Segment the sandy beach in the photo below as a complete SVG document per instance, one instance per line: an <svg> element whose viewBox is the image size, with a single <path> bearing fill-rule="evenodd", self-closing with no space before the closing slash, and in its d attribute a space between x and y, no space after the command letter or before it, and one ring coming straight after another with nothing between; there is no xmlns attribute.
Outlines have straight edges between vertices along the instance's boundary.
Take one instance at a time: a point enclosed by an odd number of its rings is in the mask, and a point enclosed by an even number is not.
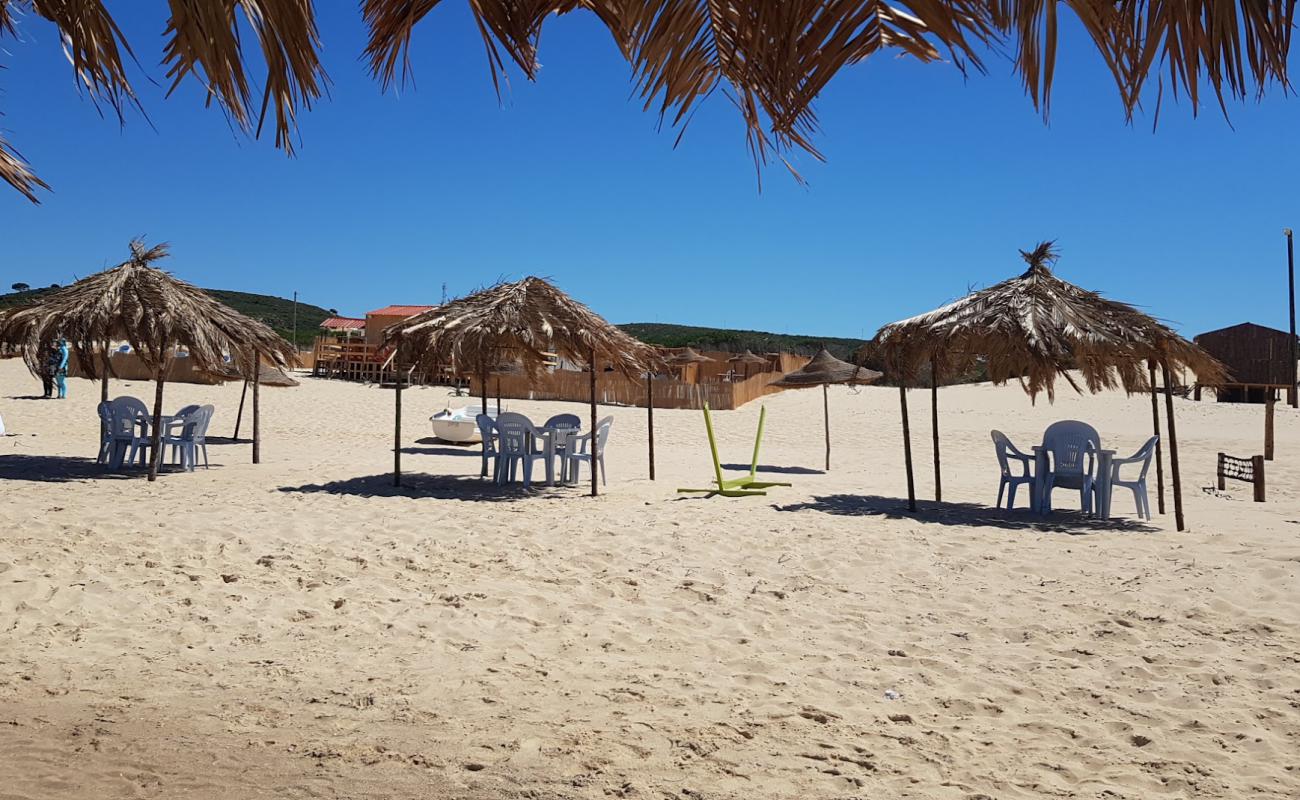
<svg viewBox="0 0 1300 800"><path fill-rule="evenodd" d="M762 463L795 485L742 500L677 496L675 487L706 485L711 470L700 412L656 411L658 481L647 480L644 409L614 408L607 494L592 500L579 488L498 489L478 479L479 453L433 441L427 417L452 401L441 388L404 392L405 488L391 487L392 391L304 377L300 388L263 390L263 464L251 465L249 444L211 441L212 469L160 477L106 475L95 465L97 385L75 379L67 402L22 399L39 388L18 359L0 362L0 492L0 798L693 798L907 798L935 800L1042 798L1300 798L1300 413L1278 405L1277 460L1269 463L1268 503L1253 503L1246 483L1213 492L1215 452L1262 453L1263 407L1176 400L1189 531L1175 533L1172 513L1139 523L1130 497L1116 495L1113 521L992 510L998 478L988 430L997 427L1026 449L1054 419L1084 419L1100 429L1104 444L1128 455L1151 433L1150 399L1114 393L1080 398L1062 384L1056 403L1032 402L1015 386L968 385L940 390L945 501L907 515L896 388L831 388L833 471L823 474L821 391L790 391L770 397ZM167 386L166 408L214 403L213 437L232 434L239 384ZM760 403L715 418L724 461L747 462ZM918 497L932 498L928 391L910 394ZM507 401L507 408L541 419L580 404ZM111 392L153 399L151 384L114 382Z"/></svg>

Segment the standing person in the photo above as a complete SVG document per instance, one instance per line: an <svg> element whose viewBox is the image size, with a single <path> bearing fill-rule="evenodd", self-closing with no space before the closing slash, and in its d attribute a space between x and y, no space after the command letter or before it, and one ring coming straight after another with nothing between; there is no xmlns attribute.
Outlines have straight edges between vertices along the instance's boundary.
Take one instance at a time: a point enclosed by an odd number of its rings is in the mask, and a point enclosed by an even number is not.
<svg viewBox="0 0 1300 800"><path fill-rule="evenodd" d="M69 349L66 339L59 337L58 344L56 349L58 360L55 375L55 380L57 387L58 395L58 399L66 399L67 394L66 383Z"/></svg>
<svg viewBox="0 0 1300 800"><path fill-rule="evenodd" d="M40 375L43 386L43 397L50 400L53 396L55 375L59 359L57 344L51 343L50 347L41 363L41 370Z"/></svg>

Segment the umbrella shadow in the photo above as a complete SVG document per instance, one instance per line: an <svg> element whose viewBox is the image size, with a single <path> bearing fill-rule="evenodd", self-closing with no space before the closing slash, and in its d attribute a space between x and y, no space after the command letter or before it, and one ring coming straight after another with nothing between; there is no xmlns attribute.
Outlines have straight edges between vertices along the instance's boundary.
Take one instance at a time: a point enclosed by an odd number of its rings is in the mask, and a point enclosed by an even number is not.
<svg viewBox="0 0 1300 800"><path fill-rule="evenodd" d="M818 475L826 474L824 470L795 466L780 466L759 464L756 469L757 473L791 474ZM722 464L721 467L725 470L748 472L750 468L750 464Z"/></svg>
<svg viewBox="0 0 1300 800"><path fill-rule="evenodd" d="M31 395L24 395L22 396L10 396L5 399L12 400L21 400L25 401L30 400L51 400L57 398L43 396Z"/></svg>
<svg viewBox="0 0 1300 800"><path fill-rule="evenodd" d="M207 444L216 445L233 445L252 444L252 439L228 437L222 436L206 436L205 440Z"/></svg>
<svg viewBox="0 0 1300 800"><path fill-rule="evenodd" d="M906 500L876 496L837 494L815 497L810 501L785 505L772 504L775 510L786 512L812 510L842 516L905 519L924 523L968 527L990 527L1008 530L1030 530L1078 535L1106 532L1159 532L1159 528L1139 520L1113 518L1106 520L1086 516L1081 512L1054 512L1049 516L1041 516L1026 509L1008 510L969 503L933 502L918 502L917 512L908 511Z"/></svg>
<svg viewBox="0 0 1300 800"><path fill-rule="evenodd" d="M400 449L403 454L422 455L441 455L465 457L481 457L481 450L477 448L473 449L469 449L450 447L408 447Z"/></svg>
<svg viewBox="0 0 1300 800"><path fill-rule="evenodd" d="M417 499L439 499L484 502L513 502L536 498L571 497L582 493L580 487L561 486L549 487L540 482L525 490L521 483L502 485L474 476L444 476L415 473L402 474L401 486L394 486L391 472L319 484L308 484L300 486L281 486L278 491L290 493L325 494L366 497L409 497Z"/></svg>
<svg viewBox="0 0 1300 800"><path fill-rule="evenodd" d="M131 480L145 477L148 471L143 469L127 472L113 472L93 459L61 456L19 455L0 456L0 480L39 482L71 482L95 479L112 480Z"/></svg>

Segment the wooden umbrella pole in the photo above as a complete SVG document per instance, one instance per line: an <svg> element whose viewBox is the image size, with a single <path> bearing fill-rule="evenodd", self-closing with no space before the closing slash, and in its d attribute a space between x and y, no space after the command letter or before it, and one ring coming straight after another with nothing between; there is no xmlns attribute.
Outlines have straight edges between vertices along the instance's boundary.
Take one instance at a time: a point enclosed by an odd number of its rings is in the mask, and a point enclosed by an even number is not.
<svg viewBox="0 0 1300 800"><path fill-rule="evenodd" d="M166 360L163 365L157 371L155 377L156 385L154 411L150 439L150 463L148 473L148 481L156 481L160 465L162 453L161 428L162 410L166 369Z"/></svg>
<svg viewBox="0 0 1300 800"><path fill-rule="evenodd" d="M1162 361L1161 365L1166 405L1167 425L1169 432L1171 479L1175 512L1176 528L1180 532L1185 530L1177 442L1175 418L1171 384L1171 376L1167 363Z"/></svg>
<svg viewBox="0 0 1300 800"><path fill-rule="evenodd" d="M396 383L395 387L394 428L394 464L393 485L398 488L401 484L401 424L402 402L402 375L400 362L394 362Z"/></svg>
<svg viewBox="0 0 1300 800"><path fill-rule="evenodd" d="M110 343L106 341L103 343L102 364L103 373L101 381L101 402L107 403L109 398L109 376L110 378L109 347Z"/></svg>
<svg viewBox="0 0 1300 800"><path fill-rule="evenodd" d="M932 359L931 367L932 433L933 461L935 492L935 499L937 503L942 500L941 466L938 417L937 394L937 364Z"/></svg>
<svg viewBox="0 0 1300 800"><path fill-rule="evenodd" d="M501 393L501 385L500 374L496 378L496 411L499 416L501 412L501 402L502 398Z"/></svg>
<svg viewBox="0 0 1300 800"><path fill-rule="evenodd" d="M253 408L252 463L260 464L260 405L259 401L260 383L260 353L255 353L252 383L253 395Z"/></svg>
<svg viewBox="0 0 1300 800"><path fill-rule="evenodd" d="M828 384L823 384L824 427L825 429L825 469L828 473L831 468L830 462L831 448L831 440L829 426L829 412L828 389Z"/></svg>
<svg viewBox="0 0 1300 800"><path fill-rule="evenodd" d="M597 372L596 354L594 348L591 352L590 365L591 372L590 381L590 410L591 426L590 430L591 482L591 496L598 496L597 472L598 468L599 448L597 425Z"/></svg>
<svg viewBox="0 0 1300 800"><path fill-rule="evenodd" d="M654 435L653 407L653 374L647 370L647 404L649 480L655 480Z"/></svg>
<svg viewBox="0 0 1300 800"><path fill-rule="evenodd" d="M485 416L488 412L488 373L485 363L481 361L480 366L480 375L482 412Z"/></svg>
<svg viewBox="0 0 1300 800"><path fill-rule="evenodd" d="M244 409L246 396L248 391L249 381L245 378L242 389L240 401L237 414L237 419L232 438L238 441L242 418L242 414Z"/></svg>
<svg viewBox="0 0 1300 800"><path fill-rule="evenodd" d="M1163 443L1160 437L1160 426L1156 372L1156 367L1153 359L1148 362L1151 390L1151 400L1153 419L1153 433L1158 438L1155 452L1156 462L1156 470L1158 490L1158 513L1166 514L1163 461Z"/></svg>
<svg viewBox="0 0 1300 800"><path fill-rule="evenodd" d="M900 400L902 420L905 462L908 493L908 507L911 512L916 510L912 457L910 443L910 433L907 402L906 387L900 382Z"/></svg>

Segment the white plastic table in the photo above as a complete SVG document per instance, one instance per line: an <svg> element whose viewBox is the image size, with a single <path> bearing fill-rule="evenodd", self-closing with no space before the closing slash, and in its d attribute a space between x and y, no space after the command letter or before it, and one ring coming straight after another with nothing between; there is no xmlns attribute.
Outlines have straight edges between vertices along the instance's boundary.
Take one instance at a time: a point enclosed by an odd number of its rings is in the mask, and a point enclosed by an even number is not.
<svg viewBox="0 0 1300 800"><path fill-rule="evenodd" d="M1113 473L1112 464L1116 451L1109 449L1096 450L1097 460L1097 474L1094 485L1094 515L1101 519L1109 519L1111 502ZM1033 490L1031 494L1031 511L1045 515L1049 509L1045 478L1049 468L1049 451L1041 446L1033 446L1033 452L1035 461Z"/></svg>

